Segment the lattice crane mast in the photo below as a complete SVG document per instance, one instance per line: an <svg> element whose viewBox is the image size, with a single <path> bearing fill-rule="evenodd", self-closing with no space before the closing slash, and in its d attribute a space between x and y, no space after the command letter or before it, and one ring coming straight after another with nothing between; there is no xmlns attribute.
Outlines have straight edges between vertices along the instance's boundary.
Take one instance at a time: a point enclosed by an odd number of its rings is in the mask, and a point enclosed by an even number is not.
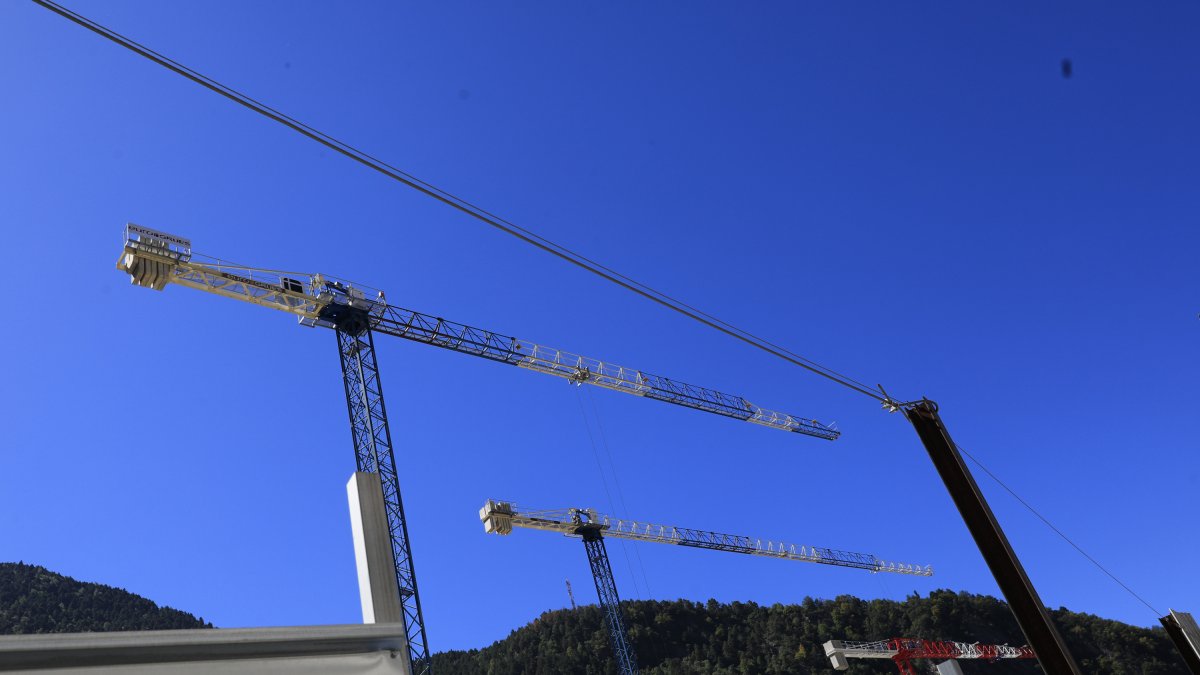
<svg viewBox="0 0 1200 675"><path fill-rule="evenodd" d="M358 471L378 473L381 477L412 671L416 675L431 673L430 658L393 450L373 343L373 333L390 335L564 378L575 384L589 384L696 409L776 429L832 440L840 436L838 430L817 421L761 408L743 398L503 335L388 304L382 291L321 274L294 273L239 265L193 253L189 240L128 223L117 268L129 274L133 284L161 291L171 283L293 314L303 326L331 328L336 334Z"/></svg>
<svg viewBox="0 0 1200 675"><path fill-rule="evenodd" d="M855 642L835 640L826 642L823 647L835 670L843 671L849 668L848 659L889 659L896 663L901 675L917 675L911 661L920 659L971 660L975 659L989 661L1012 659L1037 659L1034 651L1028 646L1014 647L998 645L904 638L894 638L889 640L870 642Z"/></svg>
<svg viewBox="0 0 1200 675"><path fill-rule="evenodd" d="M638 672L633 648L629 643L616 586L603 540L607 537L676 545L868 570L931 577L932 567L885 562L872 555L819 547L802 546L694 529L619 519L597 513L594 509L520 510L509 502L489 500L479 512L486 532L507 535L516 527L559 533L582 538L620 674L631 675Z"/></svg>

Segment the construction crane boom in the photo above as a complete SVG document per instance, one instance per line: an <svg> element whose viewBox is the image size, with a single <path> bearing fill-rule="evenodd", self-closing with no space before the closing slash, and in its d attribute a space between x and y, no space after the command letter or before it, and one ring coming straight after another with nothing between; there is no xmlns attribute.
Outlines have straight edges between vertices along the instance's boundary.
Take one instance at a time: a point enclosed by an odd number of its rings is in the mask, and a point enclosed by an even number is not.
<svg viewBox="0 0 1200 675"><path fill-rule="evenodd" d="M565 535L578 535L582 526L586 525L602 532L605 537L677 545L867 570L918 576L933 576L932 567L884 561L870 554L856 553L821 547L806 546L701 530L621 519L598 513L593 509L532 510L520 508L509 502L489 500L479 513L487 533L509 534L516 527L561 533Z"/></svg>
<svg viewBox="0 0 1200 675"><path fill-rule="evenodd" d="M869 642L858 642L835 640L826 642L823 647L835 670L847 670L849 666L847 659L888 659L896 663L902 675L913 675L915 671L910 663L913 659L971 660L975 659L991 661L1006 659L1036 659L1034 651L1028 646L1015 647L1000 645L906 638L895 638L888 640Z"/></svg>
<svg viewBox="0 0 1200 675"><path fill-rule="evenodd" d="M335 331L358 472L378 473L381 484L408 647L407 658L413 675L431 675L432 666L400 489L399 472L387 418L373 338L374 332L391 335L564 378L576 384L586 383L788 431L831 440L838 438L839 431L819 422L760 408L744 399L495 333L389 305L382 291L321 274L294 273L247 266L195 254L188 239L128 223L117 268L128 273L133 284L161 291L171 283L290 313L303 325L327 327ZM608 561L601 542L596 540L594 565Z"/></svg>
<svg viewBox="0 0 1200 675"><path fill-rule="evenodd" d="M930 567L890 564L869 555L812 547L800 547L769 541L764 546L761 540L688 528L681 528L617 519L599 514L594 509L519 510L510 502L488 500L478 513L487 533L508 535L517 527L582 537L620 675L636 675L638 671L633 647L629 642L615 582L603 540L606 536L641 541L679 545L870 570L874 572L890 572L923 576L933 575Z"/></svg>
<svg viewBox="0 0 1200 675"><path fill-rule="evenodd" d="M350 316L365 324L358 327L560 377L577 384L584 383L679 405L777 429L834 441L841 432L819 421L762 408L740 397L584 356L387 304L382 291L322 274L295 273L240 265L192 253L190 241L130 224L126 227L125 248L116 267L129 273L134 284L160 290L172 283L294 314L303 325L337 328Z"/></svg>

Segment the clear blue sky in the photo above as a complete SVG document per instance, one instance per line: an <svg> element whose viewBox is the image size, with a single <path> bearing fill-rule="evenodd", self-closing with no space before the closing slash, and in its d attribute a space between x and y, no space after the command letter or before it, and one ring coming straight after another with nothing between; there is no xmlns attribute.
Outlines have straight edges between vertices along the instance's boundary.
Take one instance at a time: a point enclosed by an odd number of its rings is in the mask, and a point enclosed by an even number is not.
<svg viewBox="0 0 1200 675"><path fill-rule="evenodd" d="M1200 284L1197 280L1200 124L1200 4L1168 1L1117 9L1115 3L897 6L893 3L360 3L71 1L69 6L153 48L557 241L806 355L905 397L935 398L955 438L1156 607L1200 611L1196 525ZM431 645L437 650L485 645L566 599L563 579L595 602L581 544L543 533L485 536L475 513L488 496L536 506L611 506L596 467L612 463L630 517L853 550L936 566L932 580L898 577L657 546L610 546L622 596L786 602L843 594L898 598L943 587L995 594L996 587L910 426L866 400L653 306L345 160L26 1L0 4L0 217L7 239L8 328L1 339L0 557L131 590L229 627L359 621L344 485L354 466L333 333L298 327L288 316L173 286L160 294L132 287L114 268L126 220L190 237L198 251L259 266L325 272L385 289L394 303L744 396L758 404L838 423L845 436L833 444L603 391L385 337L378 345ZM1097 571L986 478L979 479L1046 603L1149 626L1156 617ZM595 408L606 442L594 453L582 412Z"/></svg>

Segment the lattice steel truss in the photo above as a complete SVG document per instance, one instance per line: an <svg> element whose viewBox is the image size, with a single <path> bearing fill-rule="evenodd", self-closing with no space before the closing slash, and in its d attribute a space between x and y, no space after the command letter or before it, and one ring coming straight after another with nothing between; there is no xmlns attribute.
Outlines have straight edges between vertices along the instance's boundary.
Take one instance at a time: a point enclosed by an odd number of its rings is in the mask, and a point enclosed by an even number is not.
<svg viewBox="0 0 1200 675"><path fill-rule="evenodd" d="M829 440L839 438L839 430L818 421L760 407L743 398L638 370L388 304L379 290L326 275L255 268L193 253L189 240L129 224L126 229L124 249L116 267L129 273L133 283L160 291L172 283L294 314L304 326L339 327L344 309L365 310L366 326L374 331L560 377L578 384L589 384L770 427Z"/></svg>
<svg viewBox="0 0 1200 675"><path fill-rule="evenodd" d="M289 313L303 325L336 330L358 470L377 473L381 476L413 673L419 675L432 671L391 440L387 423L372 336L375 331L568 379L573 383L599 386L779 429L832 440L839 436L838 430L817 421L761 408L742 398L502 335L387 304L382 291L325 275L251 267L193 253L190 240L129 223L117 268L128 273L133 284L160 291L171 283Z"/></svg>
<svg viewBox="0 0 1200 675"><path fill-rule="evenodd" d="M578 532L583 538L588 559L595 583L600 603L604 611L606 624L619 673L623 675L634 675L639 672L634 651L629 642L615 582L600 529L591 527L584 527Z"/></svg>
<svg viewBox="0 0 1200 675"><path fill-rule="evenodd" d="M371 327L378 332L477 356L564 378L577 384L588 384L700 410L769 427L835 441L840 434L835 428L817 421L762 408L741 397L694 385L683 383L635 369L545 346L528 341L402 308L388 305Z"/></svg>
<svg viewBox="0 0 1200 675"><path fill-rule="evenodd" d="M357 467L359 472L376 473L380 476L411 664L412 675L424 675L431 672L430 656L405 516L402 502L398 475L371 331L348 317L345 324L349 330L339 328L336 332Z"/></svg>
<svg viewBox="0 0 1200 675"><path fill-rule="evenodd" d="M1013 647L1006 644L1001 645L907 638L891 638L893 639L868 642L832 640L823 645L826 656L830 658L835 670L845 670L849 668L847 659L886 659L894 661L901 675L916 675L917 671L912 662L919 659L954 660L981 660L990 662L1013 659L1033 660L1037 658L1033 649L1028 646Z"/></svg>
<svg viewBox="0 0 1200 675"><path fill-rule="evenodd" d="M924 576L933 576L933 567L882 560L871 554L795 544L683 527L657 524L617 518L588 509L573 508L544 510L524 509L506 501L489 500L479 513L487 531L507 534L515 527L556 532L568 535L576 535L580 523L590 523L602 530L605 537L684 546L858 569L874 572Z"/></svg>

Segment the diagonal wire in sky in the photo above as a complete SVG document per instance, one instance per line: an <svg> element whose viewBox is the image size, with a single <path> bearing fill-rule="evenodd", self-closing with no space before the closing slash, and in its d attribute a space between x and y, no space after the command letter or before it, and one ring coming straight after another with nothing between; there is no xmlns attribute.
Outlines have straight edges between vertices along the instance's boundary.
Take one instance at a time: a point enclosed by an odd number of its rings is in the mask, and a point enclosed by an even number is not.
<svg viewBox="0 0 1200 675"><path fill-rule="evenodd" d="M875 388L797 354L685 303L513 223L470 202L424 181L369 154L301 122L271 107L198 72L50 0L32 1L202 86L287 127L357 162L531 245L680 314L880 402L891 402L888 396Z"/></svg>
<svg viewBox="0 0 1200 675"><path fill-rule="evenodd" d="M511 222L466 200L422 180L369 154L301 122L273 108L198 72L50 0L31 0L36 3L121 46L247 108L279 123L359 163L533 246L682 315L877 401L893 412L904 404L893 399L879 386L873 387L820 364L683 302ZM977 459L958 448L1021 504L1130 594L1157 614L1155 609L1068 537L1002 481Z"/></svg>

